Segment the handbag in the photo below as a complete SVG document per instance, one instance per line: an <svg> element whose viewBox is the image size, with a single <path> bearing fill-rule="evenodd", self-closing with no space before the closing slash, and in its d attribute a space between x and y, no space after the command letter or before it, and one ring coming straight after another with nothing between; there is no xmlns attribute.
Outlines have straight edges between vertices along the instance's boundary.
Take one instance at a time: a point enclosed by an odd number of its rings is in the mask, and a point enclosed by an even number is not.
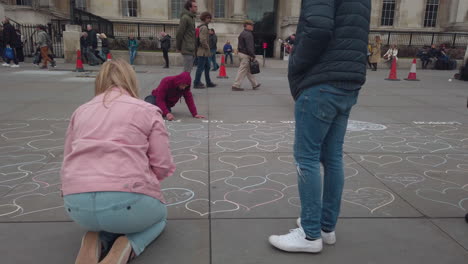
<svg viewBox="0 0 468 264"><path fill-rule="evenodd" d="M256 74L260 73L260 66L257 60L250 60L250 73L252 74Z"/></svg>
<svg viewBox="0 0 468 264"><path fill-rule="evenodd" d="M5 50L4 54L5 58L10 59L14 59L14 52L12 48L10 47L6 47Z"/></svg>

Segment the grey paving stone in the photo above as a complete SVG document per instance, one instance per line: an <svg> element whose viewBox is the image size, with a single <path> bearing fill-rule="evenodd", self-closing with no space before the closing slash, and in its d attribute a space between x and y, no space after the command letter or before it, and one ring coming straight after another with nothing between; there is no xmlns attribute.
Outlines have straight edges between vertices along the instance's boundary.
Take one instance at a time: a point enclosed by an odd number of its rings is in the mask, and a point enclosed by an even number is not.
<svg viewBox="0 0 468 264"><path fill-rule="evenodd" d="M432 219L431 221L445 232L451 237L455 240L468 251L468 229L467 227L468 223L462 218L458 218L456 219Z"/></svg>
<svg viewBox="0 0 468 264"><path fill-rule="evenodd" d="M435 226L429 220L417 219L345 219L339 221L337 228L337 244L333 246L325 246L323 251L319 254L286 253L278 250L269 245L268 237L273 234L286 234L290 228L295 228L295 219L282 219L270 220L250 219L246 220L232 219L217 219L212 221L212 245L213 263L307 263L344 263L350 261L354 263L380 263L384 264L403 263L464 263L468 257L468 252ZM233 230L227 234L226 230Z"/></svg>

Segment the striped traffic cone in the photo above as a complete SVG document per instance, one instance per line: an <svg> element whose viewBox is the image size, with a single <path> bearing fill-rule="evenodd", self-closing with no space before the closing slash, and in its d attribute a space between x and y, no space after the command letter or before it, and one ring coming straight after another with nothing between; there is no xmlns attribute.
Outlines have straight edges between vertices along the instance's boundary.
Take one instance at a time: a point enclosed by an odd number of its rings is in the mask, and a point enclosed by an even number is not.
<svg viewBox="0 0 468 264"><path fill-rule="evenodd" d="M420 81L416 76L417 62L416 58L414 58L410 71L410 72L407 78L405 78L405 80L410 81Z"/></svg>

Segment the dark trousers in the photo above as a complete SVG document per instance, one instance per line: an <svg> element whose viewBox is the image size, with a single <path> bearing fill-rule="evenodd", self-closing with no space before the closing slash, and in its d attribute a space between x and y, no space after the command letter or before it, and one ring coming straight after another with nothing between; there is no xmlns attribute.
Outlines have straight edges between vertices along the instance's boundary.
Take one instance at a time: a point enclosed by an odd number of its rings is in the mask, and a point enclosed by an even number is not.
<svg viewBox="0 0 468 264"><path fill-rule="evenodd" d="M226 52L225 55L225 62L227 65L228 59L229 57L231 61L231 64L233 64L233 57L232 52Z"/></svg>
<svg viewBox="0 0 468 264"><path fill-rule="evenodd" d="M374 71L377 71L377 63L372 63L372 67Z"/></svg>
<svg viewBox="0 0 468 264"><path fill-rule="evenodd" d="M168 67L169 67L169 62L168 49L162 49L163 55L165 62L165 66Z"/></svg>
<svg viewBox="0 0 468 264"><path fill-rule="evenodd" d="M202 73L204 72L205 76L205 80L207 85L212 84L212 82L210 78L210 65L209 61L210 57L198 57L198 61L196 74L194 82L194 86L200 85Z"/></svg>

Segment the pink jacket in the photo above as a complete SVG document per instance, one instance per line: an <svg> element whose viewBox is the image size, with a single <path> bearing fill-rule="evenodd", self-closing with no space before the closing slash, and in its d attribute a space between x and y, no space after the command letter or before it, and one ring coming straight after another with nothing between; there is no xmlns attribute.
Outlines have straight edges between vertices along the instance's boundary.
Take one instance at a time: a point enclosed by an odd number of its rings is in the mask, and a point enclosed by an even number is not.
<svg viewBox="0 0 468 264"><path fill-rule="evenodd" d="M79 107L72 116L65 139L64 160L61 172L62 189L63 195L91 192L114 191L140 193L153 197L164 202L159 183L165 178L173 174L175 167L169 146L168 136L160 109L139 99L129 96L127 92L118 88L113 88L106 97L102 94L95 97L89 102Z"/></svg>

